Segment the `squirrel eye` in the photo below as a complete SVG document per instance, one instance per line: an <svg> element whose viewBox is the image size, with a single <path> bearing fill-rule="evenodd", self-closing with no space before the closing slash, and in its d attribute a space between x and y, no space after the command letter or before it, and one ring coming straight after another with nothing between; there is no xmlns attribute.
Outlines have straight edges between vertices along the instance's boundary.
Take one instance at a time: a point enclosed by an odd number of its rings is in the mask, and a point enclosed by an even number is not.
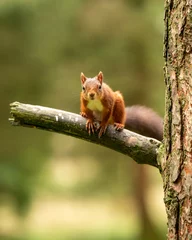
<svg viewBox="0 0 192 240"><path fill-rule="evenodd" d="M98 88L100 89L98 90L101 90L102 86L100 84Z"/></svg>
<svg viewBox="0 0 192 240"><path fill-rule="evenodd" d="M83 85L82 90L85 91L85 87Z"/></svg>

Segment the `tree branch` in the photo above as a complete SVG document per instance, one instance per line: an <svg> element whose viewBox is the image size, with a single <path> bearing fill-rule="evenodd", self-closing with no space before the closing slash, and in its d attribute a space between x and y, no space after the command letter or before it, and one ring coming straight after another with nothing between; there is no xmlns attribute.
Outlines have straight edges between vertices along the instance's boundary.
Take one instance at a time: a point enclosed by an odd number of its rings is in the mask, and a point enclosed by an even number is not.
<svg viewBox="0 0 192 240"><path fill-rule="evenodd" d="M158 149L161 143L158 140L146 137L124 129L121 133L116 131L113 126L109 126L107 130L105 135L98 139L98 133L89 136L85 128L86 120L78 114L41 106L32 105L15 102L10 104L12 117L9 120L13 126L20 126L36 128L49 131L65 134L107 147L114 150L129 156L139 164L148 164L156 167L160 167L157 161L157 155Z"/></svg>

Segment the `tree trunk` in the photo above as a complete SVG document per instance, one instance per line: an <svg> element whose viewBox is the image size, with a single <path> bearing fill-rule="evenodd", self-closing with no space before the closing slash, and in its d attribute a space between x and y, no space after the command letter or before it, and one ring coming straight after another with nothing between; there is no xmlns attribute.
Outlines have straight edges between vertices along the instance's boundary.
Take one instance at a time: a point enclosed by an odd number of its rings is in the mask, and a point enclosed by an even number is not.
<svg viewBox="0 0 192 240"><path fill-rule="evenodd" d="M180 240L181 239L192 239L192 0L165 0L165 28L164 48L165 66L164 70L166 87L166 108L164 132L164 154L162 164L162 174L164 183L165 203L168 220L168 239Z"/></svg>

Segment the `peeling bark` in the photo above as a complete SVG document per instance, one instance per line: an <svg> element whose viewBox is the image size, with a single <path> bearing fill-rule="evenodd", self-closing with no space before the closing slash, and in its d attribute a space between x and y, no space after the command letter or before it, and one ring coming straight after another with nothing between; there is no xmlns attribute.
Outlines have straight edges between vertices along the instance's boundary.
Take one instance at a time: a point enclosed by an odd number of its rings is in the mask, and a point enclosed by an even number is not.
<svg viewBox="0 0 192 240"><path fill-rule="evenodd" d="M168 220L168 240L192 239L192 0L165 0L165 27L164 48L165 66L164 70L166 89L166 113L164 121L164 146L165 146L162 164L162 174L164 182L165 203Z"/></svg>

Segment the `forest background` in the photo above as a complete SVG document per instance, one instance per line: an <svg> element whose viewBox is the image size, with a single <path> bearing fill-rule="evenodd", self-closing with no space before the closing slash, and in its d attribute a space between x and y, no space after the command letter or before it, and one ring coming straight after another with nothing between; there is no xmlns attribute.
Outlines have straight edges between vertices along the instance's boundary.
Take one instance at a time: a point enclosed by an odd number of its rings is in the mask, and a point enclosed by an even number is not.
<svg viewBox="0 0 192 240"><path fill-rule="evenodd" d="M86 76L93 77L100 71L104 72L105 81L115 90L120 90L125 98L126 105L139 104L149 106L163 116L164 112L163 50L163 18L164 12L163 1L157 0L72 0L0 0L0 103L1 107L0 128L1 135L0 146L0 240L19 240L86 239L121 240L128 239L135 240L144 239L149 228L150 239L154 239L154 233L160 239L165 239L166 229L166 218L163 200L162 180L157 170L152 167L137 165L128 157L96 145L66 136L33 129L17 128L12 128L8 122L9 114L9 104L14 101L46 106L73 112L79 113L80 72L84 72Z"/></svg>

